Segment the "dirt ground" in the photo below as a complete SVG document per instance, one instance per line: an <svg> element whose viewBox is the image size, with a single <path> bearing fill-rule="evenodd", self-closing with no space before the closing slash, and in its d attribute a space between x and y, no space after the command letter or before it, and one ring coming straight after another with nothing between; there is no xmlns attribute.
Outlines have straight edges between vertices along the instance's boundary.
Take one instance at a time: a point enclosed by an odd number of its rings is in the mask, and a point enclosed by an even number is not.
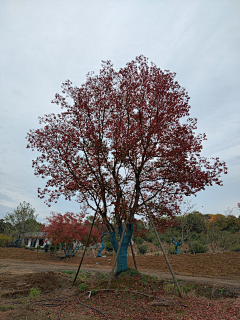
<svg viewBox="0 0 240 320"><path fill-rule="evenodd" d="M77 257L66 259L60 259L62 252L53 253L49 253L33 251L20 248L0 248L0 277L1 297L15 296L14 293L25 294L33 287L37 287L42 291L52 290L59 287L64 281L64 274L57 271L62 270L74 270L76 271L82 256L82 252L79 252ZM177 255L167 255L176 276L180 279L184 280L197 281L227 285L240 288L240 252L223 253L206 253L193 255L189 254ZM135 255L138 270L143 273L148 273L155 276L165 278L172 278L168 267L163 255L153 255L143 256ZM114 261L115 256L109 256L101 258L94 257L95 253L88 250L82 264L82 270L89 270L103 272L110 272ZM133 258L129 254L128 259L128 266L134 268ZM9 289L12 290L10 294Z"/></svg>
<svg viewBox="0 0 240 320"><path fill-rule="evenodd" d="M168 255L168 258L175 273L184 275L195 276L215 277L236 280L240 280L240 252L226 252L222 253L205 253L193 255L192 254L172 255ZM19 248L0 248L0 260L12 260L26 262L61 265L78 265L81 259L82 252L79 252L77 257L62 260L58 258L64 255L60 252L52 254L41 252L37 252ZM169 272L169 269L163 255L151 255L145 256L135 255L138 270L154 270L162 272ZM114 256L109 256L102 258L95 258L93 251L88 251L84 258L83 263L84 267L90 266L99 267L112 267L114 260ZM128 266L134 268L133 258L130 254L128 257Z"/></svg>
<svg viewBox="0 0 240 320"><path fill-rule="evenodd" d="M44 294L44 298L49 294L50 301L58 292L60 288L63 295L67 294L69 289L72 285L75 274L82 256L82 252L79 252L77 257L69 259L61 259L64 254L60 251L56 253L49 253L33 251L19 248L0 248L0 312L0 319L18 319L23 317L27 319L32 319L33 312L36 313L36 319L58 319L57 315L51 316L48 309L41 307L35 310L32 305L28 305L29 310L25 310L25 302L17 307L17 300L10 300L19 297L26 297L28 300L30 288L37 288ZM224 290L224 295L225 299L231 298L239 299L240 293L240 252L226 253L213 253L198 254L168 255L169 260L178 280L182 281L181 283L191 287L191 283L195 285L195 289L200 284L202 293L205 290L211 296ZM138 269L142 274L149 274L160 279L167 279L171 280L171 275L168 267L163 255L153 255L143 256L135 255ZM88 250L84 258L81 270L87 275L93 273L101 275L103 273L109 273L113 265L115 255L109 255L103 258L95 258L96 252ZM129 254L128 259L128 266L134 269L133 257ZM13 310L6 309L9 304ZM82 319L91 319L87 317Z"/></svg>

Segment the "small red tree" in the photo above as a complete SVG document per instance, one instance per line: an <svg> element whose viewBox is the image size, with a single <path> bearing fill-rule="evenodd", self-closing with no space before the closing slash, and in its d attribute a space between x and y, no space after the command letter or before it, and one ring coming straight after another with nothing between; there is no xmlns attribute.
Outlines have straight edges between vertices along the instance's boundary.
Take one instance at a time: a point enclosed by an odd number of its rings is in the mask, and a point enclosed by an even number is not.
<svg viewBox="0 0 240 320"><path fill-rule="evenodd" d="M91 223L87 220L84 221L84 214L76 214L68 212L63 215L59 213L52 212L50 217L47 217L48 223L43 225L42 230L45 234L45 237L49 240L54 244L58 244L61 243L65 253L66 257L74 256L80 247L80 243L86 245L87 239L90 231ZM94 244L100 241L101 230L100 230L94 226L92 230L89 245Z"/></svg>
<svg viewBox="0 0 240 320"><path fill-rule="evenodd" d="M46 115L40 118L40 122L46 125L42 128L28 132L28 148L36 149L41 153L33 163L35 174L43 178L47 177L46 188L38 190L40 199L47 196L46 204L56 201L62 194L67 199L75 198L79 203L83 202L94 211L99 213L112 236L111 240L116 242L114 238L114 227L110 219L113 215L120 229L128 214L130 226L136 214L143 213L147 204L152 216L158 218L164 215L173 216L180 211L178 205L183 195L191 195L214 183L221 185L220 173L227 173L226 165L217 158L210 161L200 155L202 148L202 141L206 139L205 134L195 136L196 119L188 118L190 109L188 93L174 79L175 73L163 71L141 55L119 70L115 70L110 61L104 62L99 75L88 74L86 82L79 88L73 87L70 81L63 83L63 95L57 94L53 102L64 108L63 113ZM133 228L128 232L128 239L124 245L122 259L127 259L126 248L130 240ZM68 104L69 98L73 100L72 104Z"/></svg>

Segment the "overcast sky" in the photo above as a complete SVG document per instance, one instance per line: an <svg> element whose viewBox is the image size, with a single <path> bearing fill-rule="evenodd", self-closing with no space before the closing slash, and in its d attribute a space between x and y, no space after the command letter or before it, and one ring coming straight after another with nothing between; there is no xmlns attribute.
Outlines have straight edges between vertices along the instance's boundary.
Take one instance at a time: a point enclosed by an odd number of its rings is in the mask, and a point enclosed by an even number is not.
<svg viewBox="0 0 240 320"><path fill-rule="evenodd" d="M28 202L35 208L41 222L52 211L63 213L67 211L79 212L78 204L60 199L58 203L49 208L37 196L37 187L43 187L45 181L34 176L31 161L36 158L37 152L26 149L26 135L29 130L39 128L38 116L54 112L58 114L62 110L50 102L56 93L61 91L61 83L70 78L74 85L79 86L84 82L86 73L90 71L98 72L101 66L101 60L111 60L116 68L122 67L141 53L163 70L169 70L177 73L176 79L187 91L190 97L191 116L198 118L198 132L206 133L208 139L204 144L202 155L208 157L218 157L226 162L229 174L222 176L224 187L214 186L200 192L193 200L196 209L204 213L225 213L229 207L237 217L240 213L236 207L240 197L240 0L227 0L170 0L50 0L0 0L0 7L0 138L0 220L7 212L11 212L23 201Z"/></svg>

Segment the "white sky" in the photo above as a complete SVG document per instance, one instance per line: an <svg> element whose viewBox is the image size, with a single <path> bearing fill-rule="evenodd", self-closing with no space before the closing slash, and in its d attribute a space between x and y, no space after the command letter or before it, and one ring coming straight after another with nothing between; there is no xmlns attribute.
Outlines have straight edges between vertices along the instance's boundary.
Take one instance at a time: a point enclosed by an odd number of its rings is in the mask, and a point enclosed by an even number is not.
<svg viewBox="0 0 240 320"><path fill-rule="evenodd" d="M90 71L98 72L101 66L101 60L111 60L116 68L122 67L137 56L143 54L161 68L178 73L176 78L180 85L186 88L191 99L191 117L198 117L198 132L207 134L208 141L204 143L203 156L219 158L227 163L229 174L223 176L224 187L215 186L206 188L193 199L197 209L203 213L224 213L229 207L237 217L240 213L235 207L240 200L240 53L240 2L232 0L170 0L50 0L0 0L0 148L0 220L7 212L11 212L23 201L28 202L35 208L41 222L52 211L63 213L67 211L78 212L78 205L72 201L61 200L49 209L37 195L37 187L43 187L45 181L34 176L31 162L38 154L26 148L27 141L25 137L28 131L39 127L38 116L53 112L58 113L62 110L50 103L56 93L61 91L61 83L70 78L74 85L79 86L84 82L86 73Z"/></svg>

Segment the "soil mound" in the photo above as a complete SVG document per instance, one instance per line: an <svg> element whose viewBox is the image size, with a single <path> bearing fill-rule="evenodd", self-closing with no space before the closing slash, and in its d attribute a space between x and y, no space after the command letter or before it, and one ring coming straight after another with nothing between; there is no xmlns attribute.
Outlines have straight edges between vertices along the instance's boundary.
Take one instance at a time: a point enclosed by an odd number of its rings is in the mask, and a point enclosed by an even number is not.
<svg viewBox="0 0 240 320"><path fill-rule="evenodd" d="M57 289L63 285L66 281L66 276L59 272L47 271L49 272L42 272L27 274L20 275L12 274L8 274L10 273L0 275L0 290L1 294L0 295L2 298L6 298L13 297L21 295L28 295L31 288L38 288L41 292L45 292Z"/></svg>

